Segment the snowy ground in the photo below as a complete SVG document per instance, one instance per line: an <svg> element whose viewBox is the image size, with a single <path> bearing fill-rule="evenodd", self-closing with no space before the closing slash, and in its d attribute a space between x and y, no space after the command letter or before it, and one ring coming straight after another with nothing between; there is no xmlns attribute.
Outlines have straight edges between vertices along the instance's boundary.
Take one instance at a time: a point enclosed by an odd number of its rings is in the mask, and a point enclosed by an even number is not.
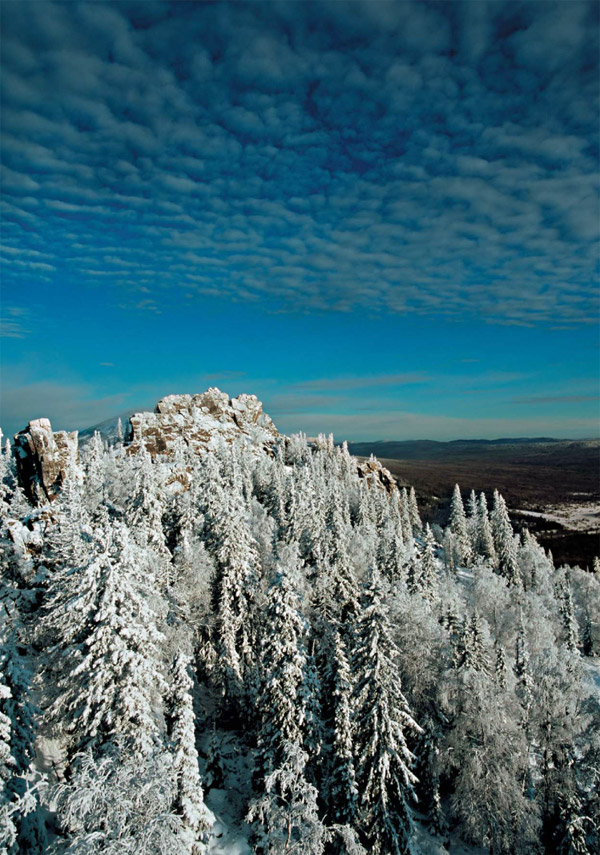
<svg viewBox="0 0 600 855"><path fill-rule="evenodd" d="M489 850L484 848L470 846L454 839L444 840L431 835L421 826L417 825L416 841L418 849L419 855L489 855Z"/></svg>
<svg viewBox="0 0 600 855"><path fill-rule="evenodd" d="M573 531L589 532L600 531L600 508L597 503L584 503L580 504L569 504L550 506L543 512L538 512L522 509L514 509L514 512L523 515L558 523L566 529Z"/></svg>
<svg viewBox="0 0 600 855"><path fill-rule="evenodd" d="M589 673L592 682L597 692L598 696L600 696L600 658L588 658L583 661Z"/></svg>
<svg viewBox="0 0 600 855"><path fill-rule="evenodd" d="M208 807L215 814L216 822L213 828L213 835L209 847L209 855L252 855L252 850L248 842L250 828L244 821L251 789L251 766L248 755L244 753L243 746L233 735L224 731L217 731L219 742L219 752L224 788L211 788L206 791L205 800ZM208 753L208 735L201 749L201 756Z"/></svg>

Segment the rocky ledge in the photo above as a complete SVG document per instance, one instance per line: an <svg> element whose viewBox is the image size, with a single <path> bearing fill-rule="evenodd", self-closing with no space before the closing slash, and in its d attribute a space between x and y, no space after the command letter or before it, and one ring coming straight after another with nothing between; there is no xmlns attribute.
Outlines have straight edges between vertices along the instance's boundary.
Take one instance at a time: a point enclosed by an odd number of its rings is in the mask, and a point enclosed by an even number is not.
<svg viewBox="0 0 600 855"><path fill-rule="evenodd" d="M263 411L261 402L253 395L244 394L232 399L225 393L216 388L211 388L202 394L191 395L187 394L167 396L159 401L153 413L136 413L130 418L126 441L128 453L136 453L143 443L152 457L163 455L169 457L173 455L178 442L182 442L194 451L200 452L209 448L215 443L223 440L230 443L242 437L259 445L269 445L279 434L271 418Z"/></svg>
<svg viewBox="0 0 600 855"><path fill-rule="evenodd" d="M397 487L396 480L389 470L382 465L377 459L372 456L368 461L357 462L357 468L359 477L366 480L370 484L380 484L390 495Z"/></svg>
<svg viewBox="0 0 600 855"><path fill-rule="evenodd" d="M79 464L78 436L77 431L70 433L65 431L53 432L49 419L41 418L29 422L28 427L16 434L14 438L14 447L19 483L29 499L35 504L42 504L54 498L67 478L80 475Z"/></svg>
<svg viewBox="0 0 600 855"><path fill-rule="evenodd" d="M142 412L131 415L123 447L127 454L136 454L143 446L154 459L168 460L173 458L180 442L196 454L209 450L221 442L231 443L241 439L261 449L269 449L279 434L271 418L263 411L261 402L254 395L242 394L234 399L214 387L201 394L170 395L160 400L153 412ZM78 432L53 432L49 419L42 418L29 422L29 426L14 437L19 482L30 500L38 506L52 501L67 478L83 476L79 467ZM370 484L381 486L390 494L396 487L395 478L376 459L357 462L358 474Z"/></svg>

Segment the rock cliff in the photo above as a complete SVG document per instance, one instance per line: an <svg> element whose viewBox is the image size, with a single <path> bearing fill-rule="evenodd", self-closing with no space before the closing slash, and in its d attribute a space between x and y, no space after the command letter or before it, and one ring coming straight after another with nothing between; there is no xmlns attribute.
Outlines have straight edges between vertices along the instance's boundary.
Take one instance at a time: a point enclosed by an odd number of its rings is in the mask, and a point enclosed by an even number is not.
<svg viewBox="0 0 600 855"><path fill-rule="evenodd" d="M137 413L130 417L126 441L128 453L137 453L142 442L153 458L159 455L172 456L178 441L182 441L194 451L206 450L220 440L231 442L241 437L260 445L268 445L280 434L269 416L263 412L262 405L254 395L243 394L233 399L216 388L211 388L203 394L170 395L159 401L153 413Z"/></svg>
<svg viewBox="0 0 600 855"><path fill-rule="evenodd" d="M178 443L182 443L195 453L213 449L218 442L231 443L239 439L264 449L270 447L279 434L271 418L263 411L261 402L253 395L243 394L233 399L214 387L201 394L170 395L160 400L153 412L136 413L131 416L124 443L124 451L129 454L136 454L143 445L152 457L168 460L174 456ZM82 477L79 465L78 432L53 432L49 419L42 418L30 422L27 428L15 435L15 452L19 482L30 500L38 506L54 499L67 477ZM395 478L376 459L357 462L358 475L371 484L381 485L389 494L396 488Z"/></svg>
<svg viewBox="0 0 600 855"><path fill-rule="evenodd" d="M14 438L14 452L16 460L19 483L30 500L35 504L40 504L53 499L66 479L79 474L79 466L78 437L77 432L68 433L64 431L53 432L50 421L45 417L29 422L28 427L16 434Z"/></svg>
<svg viewBox="0 0 600 855"><path fill-rule="evenodd" d="M359 477L366 480L368 484L380 484L390 495L397 487L396 480L389 470L382 465L377 459L371 456L371 458L361 462L357 462L357 468Z"/></svg>

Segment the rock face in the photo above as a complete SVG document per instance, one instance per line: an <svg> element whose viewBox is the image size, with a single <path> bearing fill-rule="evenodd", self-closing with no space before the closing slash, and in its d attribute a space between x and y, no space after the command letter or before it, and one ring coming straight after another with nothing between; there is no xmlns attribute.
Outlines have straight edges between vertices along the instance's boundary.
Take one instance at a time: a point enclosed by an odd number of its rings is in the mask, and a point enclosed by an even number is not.
<svg viewBox="0 0 600 855"><path fill-rule="evenodd" d="M36 505L54 499L64 481L79 472L78 464L79 458L77 430L71 433L63 431L53 433L50 421L45 418L29 421L28 427L14 436L14 452L16 459L19 482L29 499Z"/></svg>
<svg viewBox="0 0 600 855"><path fill-rule="evenodd" d="M369 484L377 483L384 487L388 494L391 494L397 487L396 481L390 471L386 468L375 458L371 457L371 459L356 463L359 477L366 479Z"/></svg>
<svg viewBox="0 0 600 855"><path fill-rule="evenodd" d="M170 395L160 400L153 413L136 413L129 419L129 428L126 438L127 452L137 454L142 442L152 457L160 455L173 456L178 441L182 441L195 452L206 450L221 440L232 442L241 436L252 442L263 446L271 443L279 434L270 417L263 412L262 405L254 395L243 394L233 399L216 388L210 388L206 393L193 395Z"/></svg>

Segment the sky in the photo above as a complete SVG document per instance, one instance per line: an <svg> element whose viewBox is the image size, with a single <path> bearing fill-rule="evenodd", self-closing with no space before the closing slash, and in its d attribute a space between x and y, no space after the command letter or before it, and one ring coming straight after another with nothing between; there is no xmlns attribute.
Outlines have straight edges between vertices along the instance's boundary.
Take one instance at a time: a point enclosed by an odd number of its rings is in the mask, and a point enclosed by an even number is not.
<svg viewBox="0 0 600 855"><path fill-rule="evenodd" d="M1 249L2 325L0 425L9 435L34 418L48 416L56 429L83 428L130 410L152 408L161 396L217 386L230 394L255 393L282 432L333 433L338 440L491 438L513 436L598 437L600 412L598 2L416 2L361 0L329 2L6 2L1 3Z"/></svg>

